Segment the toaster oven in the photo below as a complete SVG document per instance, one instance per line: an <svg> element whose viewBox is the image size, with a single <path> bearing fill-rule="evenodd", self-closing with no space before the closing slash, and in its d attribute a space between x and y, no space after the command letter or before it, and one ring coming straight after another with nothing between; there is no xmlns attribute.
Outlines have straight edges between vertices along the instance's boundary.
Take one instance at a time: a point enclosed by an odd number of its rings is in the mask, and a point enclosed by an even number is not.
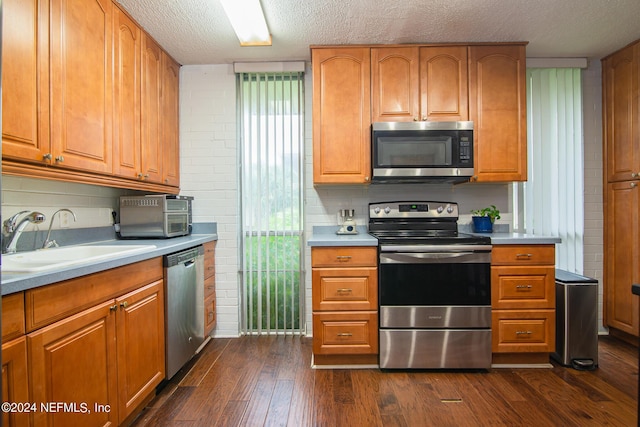
<svg viewBox="0 0 640 427"><path fill-rule="evenodd" d="M120 237L131 238L168 238L191 234L192 222L192 205L193 197L188 196L170 195L120 196Z"/></svg>

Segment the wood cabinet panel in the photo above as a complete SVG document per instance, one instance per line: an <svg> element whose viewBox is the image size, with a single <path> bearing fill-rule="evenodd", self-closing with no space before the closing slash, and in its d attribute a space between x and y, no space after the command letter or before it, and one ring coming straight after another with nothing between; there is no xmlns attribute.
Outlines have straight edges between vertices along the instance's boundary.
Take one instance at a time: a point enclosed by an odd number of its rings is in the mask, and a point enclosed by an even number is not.
<svg viewBox="0 0 640 427"><path fill-rule="evenodd" d="M212 241L203 244L204 248L204 256L205 274L205 278L215 277L215 248L216 242Z"/></svg>
<svg viewBox="0 0 640 427"><path fill-rule="evenodd" d="M12 339L17 338L25 334L25 317L24 296L24 292L18 292L13 294L2 296L2 342L6 342Z"/></svg>
<svg viewBox="0 0 640 427"><path fill-rule="evenodd" d="M204 307L204 312L205 320L204 318L205 332L205 337L211 334L215 328L217 320L216 301L216 296L215 292L205 298Z"/></svg>
<svg viewBox="0 0 640 427"><path fill-rule="evenodd" d="M161 97L162 77L162 52L158 44L146 34L142 39L142 66L141 89L141 113L142 117L141 128L142 168L142 180L157 182L162 182L162 152L161 148L162 134L162 101Z"/></svg>
<svg viewBox="0 0 640 427"><path fill-rule="evenodd" d="M438 121L465 121L469 119L468 108L469 93L468 88L468 63L467 46L440 46L436 47L420 47L420 72L421 120Z"/></svg>
<svg viewBox="0 0 640 427"><path fill-rule="evenodd" d="M493 351L498 353L551 352L555 350L555 310L498 310L492 312L492 345Z"/></svg>
<svg viewBox="0 0 640 427"><path fill-rule="evenodd" d="M371 139L370 135L371 117L370 48L320 48L312 50L313 84L313 178L315 184L349 184L370 182L371 166Z"/></svg>
<svg viewBox="0 0 640 427"><path fill-rule="evenodd" d="M2 158L13 158L42 163L44 154L49 153L49 100L48 69L43 52L48 51L48 3L37 0L4 0L3 5L3 15L12 18L3 20L2 35L2 109Z"/></svg>
<svg viewBox="0 0 640 427"><path fill-rule="evenodd" d="M640 52L640 43L636 43L605 58L602 63L603 87L603 129L605 140L604 153L606 157L606 178L608 182L613 182L640 179L640 135L638 131L640 124Z"/></svg>
<svg viewBox="0 0 640 427"><path fill-rule="evenodd" d="M555 245L552 244L548 245L494 245L492 252L492 265L555 265Z"/></svg>
<svg viewBox="0 0 640 427"><path fill-rule="evenodd" d="M525 45L487 45L487 46L469 46L469 115L474 124L475 181L493 182L516 181L523 181L527 180L526 83L526 66Z"/></svg>
<svg viewBox="0 0 640 427"><path fill-rule="evenodd" d="M607 185L607 196L605 210L605 309L604 315L606 324L622 331L636 336L640 335L640 311L638 298L633 297L631 291L632 283L640 283L640 265L638 261L640 254L640 244L638 237L640 230L640 220L637 213L640 206L640 188L633 182L615 182Z"/></svg>
<svg viewBox="0 0 640 427"><path fill-rule="evenodd" d="M180 156L179 141L179 79L180 65L163 52L162 57L162 123L162 184L178 187L180 179L179 170L179 160Z"/></svg>
<svg viewBox="0 0 640 427"><path fill-rule="evenodd" d="M371 49L371 62L372 70L371 74L372 86L371 100L372 104L372 122L391 121L416 121L421 120L420 111L420 81L419 74L420 64L418 47L377 47Z"/></svg>
<svg viewBox="0 0 640 427"><path fill-rule="evenodd" d="M492 309L509 308L521 308L526 309L555 307L555 268L551 266L535 266L519 267L506 266L502 267L493 267L491 271L492 295Z"/></svg>
<svg viewBox="0 0 640 427"><path fill-rule="evenodd" d="M113 95L114 109L113 158L113 173L120 176L131 179L139 179L141 170L140 101L141 55L141 44L142 32L135 22L117 7L114 7L114 91Z"/></svg>
<svg viewBox="0 0 640 427"><path fill-rule="evenodd" d="M113 298L154 281L162 279L163 275L162 258L160 257L104 271L54 284L25 291L26 328L29 332L81 311L108 299Z"/></svg>
<svg viewBox="0 0 640 427"><path fill-rule="evenodd" d="M377 266L377 247L314 247L311 249L312 255L312 267L373 267Z"/></svg>
<svg viewBox="0 0 640 427"><path fill-rule="evenodd" d="M30 373L29 383L32 402L85 402L109 405L111 411L81 414L83 425L102 426L117 425L118 417L117 380L115 326L115 316L112 310L113 299L98 305L32 333L27 336ZM79 414L72 412L62 412L50 413L39 411L33 414L34 425L42 426L65 425L77 425Z"/></svg>
<svg viewBox="0 0 640 427"><path fill-rule="evenodd" d="M165 330L164 323L165 311L163 287L163 281L159 280L123 296L117 299L115 303L118 308L116 322L118 393L119 403L119 422L121 423L139 407L150 394L154 393L156 387L165 377Z"/></svg>
<svg viewBox="0 0 640 427"><path fill-rule="evenodd" d="M314 337L313 346L314 354L374 354L378 352L378 315L376 310L368 312L325 312L313 314L313 333Z"/></svg>
<svg viewBox="0 0 640 427"><path fill-rule="evenodd" d="M111 0L51 0L50 53L51 87L51 104L56 107L51 109L51 163L63 167L105 173L112 172L112 6Z"/></svg>
<svg viewBox="0 0 640 427"><path fill-rule="evenodd" d="M377 310L378 306L377 299L377 268L360 268L338 269L314 268L312 274L313 287L312 291L313 311L362 310Z"/></svg>
<svg viewBox="0 0 640 427"><path fill-rule="evenodd" d="M3 339L2 350L2 402L25 403L32 402L29 398L29 393L27 363L27 352L26 337L23 336L14 340L8 342ZM2 425L6 427L21 427L30 425L29 419L30 415L27 411L19 412L2 411Z"/></svg>

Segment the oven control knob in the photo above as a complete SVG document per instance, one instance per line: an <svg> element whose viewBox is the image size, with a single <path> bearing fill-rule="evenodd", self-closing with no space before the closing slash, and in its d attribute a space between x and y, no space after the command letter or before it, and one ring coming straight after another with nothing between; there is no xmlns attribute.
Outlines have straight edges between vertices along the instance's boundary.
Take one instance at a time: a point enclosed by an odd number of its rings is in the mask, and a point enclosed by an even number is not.
<svg viewBox="0 0 640 427"><path fill-rule="evenodd" d="M448 206L447 208L447 212L450 214L454 212L454 208L452 206Z"/></svg>
<svg viewBox="0 0 640 427"><path fill-rule="evenodd" d="M377 214L379 214L381 210L379 207L375 207L374 209L374 213Z"/></svg>
<svg viewBox="0 0 640 427"><path fill-rule="evenodd" d="M387 214L389 214L391 211L390 207L386 206L388 207L385 207L384 212Z"/></svg>
<svg viewBox="0 0 640 427"><path fill-rule="evenodd" d="M438 206L437 211L440 215L444 210L444 207L442 206Z"/></svg>

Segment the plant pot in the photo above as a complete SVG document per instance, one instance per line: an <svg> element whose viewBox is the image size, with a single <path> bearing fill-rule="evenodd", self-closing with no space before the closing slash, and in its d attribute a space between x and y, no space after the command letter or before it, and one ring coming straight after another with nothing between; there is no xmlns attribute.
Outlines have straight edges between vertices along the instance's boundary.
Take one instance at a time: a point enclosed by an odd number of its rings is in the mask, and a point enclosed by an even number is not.
<svg viewBox="0 0 640 427"><path fill-rule="evenodd" d="M472 216L473 228L474 232L483 233L492 233L493 229L493 224L490 217L486 216L481 217L477 216Z"/></svg>

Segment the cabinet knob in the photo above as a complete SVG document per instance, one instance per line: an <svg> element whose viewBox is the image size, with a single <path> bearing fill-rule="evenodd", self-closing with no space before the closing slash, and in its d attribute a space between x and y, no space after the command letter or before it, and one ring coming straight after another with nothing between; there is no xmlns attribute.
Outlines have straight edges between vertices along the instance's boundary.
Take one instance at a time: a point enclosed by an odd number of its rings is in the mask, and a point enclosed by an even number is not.
<svg viewBox="0 0 640 427"><path fill-rule="evenodd" d="M117 304L114 305L109 307L109 310L113 312L117 310L118 306Z"/></svg>
<svg viewBox="0 0 640 427"><path fill-rule="evenodd" d="M61 163L64 161L64 158L61 154L60 156L56 156L55 159L56 162Z"/></svg>
<svg viewBox="0 0 640 427"><path fill-rule="evenodd" d="M370 177L368 176L365 177L365 182L368 182L370 179Z"/></svg>
<svg viewBox="0 0 640 427"><path fill-rule="evenodd" d="M413 121L417 122L418 120L419 122L419 118L416 116L414 116Z"/></svg>
<svg viewBox="0 0 640 427"><path fill-rule="evenodd" d="M43 160L51 160L53 157L51 153L47 153L43 155Z"/></svg>
<svg viewBox="0 0 640 427"><path fill-rule="evenodd" d="M125 301L121 303L120 306L121 307L125 309L127 308L128 304L128 303L129 302Z"/></svg>
<svg viewBox="0 0 640 427"><path fill-rule="evenodd" d="M630 185L631 188L635 188L637 185L638 184L634 182L633 181Z"/></svg>
<svg viewBox="0 0 640 427"><path fill-rule="evenodd" d="M631 176L631 178L634 179L638 177L638 174L637 173L633 173L632 171Z"/></svg>

